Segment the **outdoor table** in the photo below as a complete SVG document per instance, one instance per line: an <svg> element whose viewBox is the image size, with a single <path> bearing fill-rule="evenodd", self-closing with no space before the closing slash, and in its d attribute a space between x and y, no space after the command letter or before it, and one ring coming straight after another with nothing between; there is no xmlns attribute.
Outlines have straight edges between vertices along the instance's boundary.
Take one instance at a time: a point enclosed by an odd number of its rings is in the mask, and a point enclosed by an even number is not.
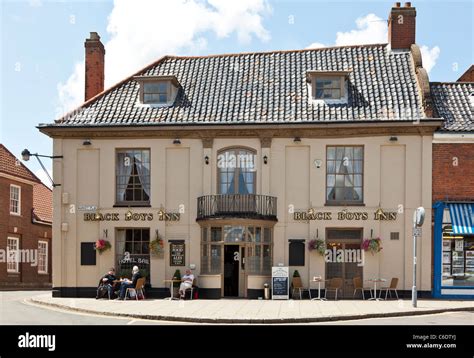
<svg viewBox="0 0 474 358"><path fill-rule="evenodd" d="M313 282L317 282L318 284L318 297L310 299L313 300L319 300L323 301L327 299L322 297L320 295L321 282L324 282L329 280L325 280L320 277L313 277Z"/></svg>
<svg viewBox="0 0 474 358"><path fill-rule="evenodd" d="M177 282L181 282L181 280L172 279L170 280L163 280L164 283L170 283L170 297L164 299L173 300L178 300L178 298L175 298L173 294L173 283Z"/></svg>
<svg viewBox="0 0 474 358"><path fill-rule="evenodd" d="M369 279L366 281L373 282L374 284L374 296L369 299L369 300L373 300L378 301L382 300L382 298L377 298L377 282L382 283L382 282L386 282L386 279L380 278L376 279Z"/></svg>

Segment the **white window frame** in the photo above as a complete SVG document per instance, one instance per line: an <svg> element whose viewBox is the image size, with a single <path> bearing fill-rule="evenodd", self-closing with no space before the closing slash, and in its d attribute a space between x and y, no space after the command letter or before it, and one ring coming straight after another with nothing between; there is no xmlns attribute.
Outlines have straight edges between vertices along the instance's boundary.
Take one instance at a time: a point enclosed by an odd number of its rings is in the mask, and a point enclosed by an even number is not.
<svg viewBox="0 0 474 358"><path fill-rule="evenodd" d="M21 216L21 186L19 186L14 184L10 184L10 191L9 208L10 214L13 215ZM12 189L14 188L18 189L18 199L17 212L13 211L12 210Z"/></svg>
<svg viewBox="0 0 474 358"><path fill-rule="evenodd" d="M49 242L44 240L39 240L38 243L38 273L41 274L48 274L48 270L49 248ZM41 244L45 244L45 251L44 270L41 270L40 259L41 252L40 249Z"/></svg>
<svg viewBox="0 0 474 358"><path fill-rule="evenodd" d="M19 273L19 261L17 260L12 262L8 261L10 259L7 254L7 272L10 273ZM19 251L19 238L13 237L7 237L7 249L8 247L11 251L10 245L10 241L14 241L16 242L15 246L16 246L15 250ZM10 268L10 265L13 263L15 267L16 268ZM17 258L18 260L18 255Z"/></svg>

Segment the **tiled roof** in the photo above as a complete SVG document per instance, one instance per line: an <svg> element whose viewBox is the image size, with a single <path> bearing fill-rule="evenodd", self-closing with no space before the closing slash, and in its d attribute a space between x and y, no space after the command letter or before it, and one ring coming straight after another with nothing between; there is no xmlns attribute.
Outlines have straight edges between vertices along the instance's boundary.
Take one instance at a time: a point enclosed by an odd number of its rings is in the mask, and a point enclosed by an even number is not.
<svg viewBox="0 0 474 358"><path fill-rule="evenodd" d="M181 86L174 104L170 107L156 108L137 106L139 94L139 84L132 76L88 101L78 109L55 123L60 126L109 125L218 124L249 123L315 123L333 121L346 122L384 120L408 120L425 117L413 67L413 62L410 51L390 51L386 44L351 46L291 51L221 55L198 57L182 57L166 56L135 74L144 76L175 75ZM305 73L310 70L329 71L350 71L348 86L348 104L311 103Z"/></svg>
<svg viewBox="0 0 474 358"><path fill-rule="evenodd" d="M443 131L454 131L459 132L474 131L474 83L470 82L455 82L451 83L432 83L430 84L432 96L435 108L439 116L445 120L441 129Z"/></svg>
<svg viewBox="0 0 474 358"><path fill-rule="evenodd" d="M40 183L40 179L33 173L18 159L2 144L0 144L0 172L17 177Z"/></svg>
<svg viewBox="0 0 474 358"><path fill-rule="evenodd" d="M52 223L53 214L52 201L52 191L42 183L40 184L35 184L33 187L33 214L36 220L44 222Z"/></svg>

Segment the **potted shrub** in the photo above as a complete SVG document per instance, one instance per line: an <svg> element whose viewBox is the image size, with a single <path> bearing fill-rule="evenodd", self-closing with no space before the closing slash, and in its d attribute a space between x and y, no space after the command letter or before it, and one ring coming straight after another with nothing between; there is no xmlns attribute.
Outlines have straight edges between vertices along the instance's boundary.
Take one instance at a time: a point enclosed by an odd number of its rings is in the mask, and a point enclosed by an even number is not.
<svg viewBox="0 0 474 358"><path fill-rule="evenodd" d="M180 282L173 282L173 297L177 297L179 296L179 292ZM177 269L174 274L173 276L173 280L177 280L181 281L181 274L179 269Z"/></svg>

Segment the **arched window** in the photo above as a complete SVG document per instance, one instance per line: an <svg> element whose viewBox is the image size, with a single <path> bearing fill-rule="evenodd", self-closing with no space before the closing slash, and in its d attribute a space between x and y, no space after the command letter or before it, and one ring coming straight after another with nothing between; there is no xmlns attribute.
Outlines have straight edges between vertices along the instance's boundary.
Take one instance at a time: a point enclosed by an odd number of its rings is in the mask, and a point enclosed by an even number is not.
<svg viewBox="0 0 474 358"><path fill-rule="evenodd" d="M217 158L218 180L218 194L255 194L256 190L256 158L255 151L243 148L230 148L219 152Z"/></svg>

